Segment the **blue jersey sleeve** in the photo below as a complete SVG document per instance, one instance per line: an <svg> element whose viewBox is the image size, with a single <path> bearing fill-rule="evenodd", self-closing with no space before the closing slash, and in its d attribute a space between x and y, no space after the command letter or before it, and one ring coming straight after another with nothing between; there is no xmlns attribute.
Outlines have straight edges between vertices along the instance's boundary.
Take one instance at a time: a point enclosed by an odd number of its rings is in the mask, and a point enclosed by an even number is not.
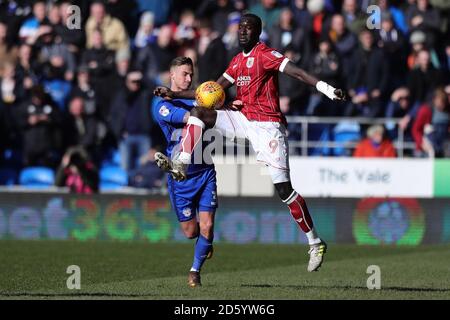
<svg viewBox="0 0 450 320"><path fill-rule="evenodd" d="M159 121L168 122L166 123L175 124L183 124L184 122L183 120L185 115L188 111L185 109L180 107L174 106L171 102L167 101L163 101L165 102L160 102L157 106L157 110L155 110L155 115Z"/></svg>

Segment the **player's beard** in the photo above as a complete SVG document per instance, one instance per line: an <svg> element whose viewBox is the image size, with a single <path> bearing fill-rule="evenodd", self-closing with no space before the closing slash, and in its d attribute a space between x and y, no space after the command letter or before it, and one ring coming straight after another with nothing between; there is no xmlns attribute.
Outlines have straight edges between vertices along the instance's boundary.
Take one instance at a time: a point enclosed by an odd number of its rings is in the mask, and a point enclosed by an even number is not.
<svg viewBox="0 0 450 320"><path fill-rule="evenodd" d="M239 46L245 51L243 52L248 52L256 45L257 41L253 41L250 39L249 39L246 41L242 42L240 38L239 41Z"/></svg>

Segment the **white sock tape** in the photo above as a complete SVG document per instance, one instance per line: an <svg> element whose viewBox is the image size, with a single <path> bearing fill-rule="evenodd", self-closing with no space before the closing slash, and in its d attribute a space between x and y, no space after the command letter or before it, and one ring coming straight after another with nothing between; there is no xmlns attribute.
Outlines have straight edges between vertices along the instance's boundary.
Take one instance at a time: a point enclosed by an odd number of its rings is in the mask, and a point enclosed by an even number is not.
<svg viewBox="0 0 450 320"><path fill-rule="evenodd" d="M336 94L334 93L335 89L335 88L323 81L318 81L316 85L316 89L320 92L327 96L329 99L333 100L337 98Z"/></svg>
<svg viewBox="0 0 450 320"><path fill-rule="evenodd" d="M188 119L187 124L190 124L201 127L203 129L205 129L205 123L203 121L196 117L192 116L191 115Z"/></svg>

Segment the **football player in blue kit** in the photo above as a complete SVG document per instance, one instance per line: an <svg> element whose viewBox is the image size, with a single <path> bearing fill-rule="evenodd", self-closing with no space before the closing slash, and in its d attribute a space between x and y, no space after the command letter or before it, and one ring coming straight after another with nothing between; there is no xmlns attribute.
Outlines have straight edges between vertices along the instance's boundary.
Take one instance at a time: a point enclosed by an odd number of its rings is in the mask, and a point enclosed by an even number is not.
<svg viewBox="0 0 450 320"><path fill-rule="evenodd" d="M204 261L212 255L213 232L215 212L217 207L216 171L213 164L207 164L203 160L198 164L190 164L187 173L187 179L183 181L176 181L170 173L168 177L168 190L173 209L176 213L184 235L190 239L196 239L193 264L188 277L188 286L195 287L201 285L200 271ZM153 108L153 115L165 135L168 144L166 154L169 158L173 158L179 150L182 131L189 117L190 111L195 105L193 100L178 99L168 100L161 99ZM180 91L189 89L192 83L193 71L193 61L187 57L177 57L171 62L170 69L171 91ZM155 158L158 164L158 153Z"/></svg>

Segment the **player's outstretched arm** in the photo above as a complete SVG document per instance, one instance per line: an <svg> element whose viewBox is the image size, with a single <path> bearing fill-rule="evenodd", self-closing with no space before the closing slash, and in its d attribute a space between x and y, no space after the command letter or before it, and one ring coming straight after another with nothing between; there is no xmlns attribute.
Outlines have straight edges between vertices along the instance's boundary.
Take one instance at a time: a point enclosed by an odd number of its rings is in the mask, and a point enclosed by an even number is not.
<svg viewBox="0 0 450 320"><path fill-rule="evenodd" d="M162 86L157 86L153 92L153 94L167 100L176 99L195 99L195 91L193 90L178 91L176 92L172 91L170 88Z"/></svg>
<svg viewBox="0 0 450 320"><path fill-rule="evenodd" d="M187 90L174 92L170 88L163 86L157 86L153 92L154 95L157 96L161 97L167 100L176 99L195 99L195 89L193 90ZM216 82L220 84L224 89L225 90L232 86L232 83L222 76L216 81Z"/></svg>
<svg viewBox="0 0 450 320"><path fill-rule="evenodd" d="M304 82L312 86L316 87L317 90L325 95L332 100L345 100L345 94L343 90L335 88L323 81L321 81L312 75L308 73L291 62L288 62L283 71L283 72L292 77L299 80Z"/></svg>

